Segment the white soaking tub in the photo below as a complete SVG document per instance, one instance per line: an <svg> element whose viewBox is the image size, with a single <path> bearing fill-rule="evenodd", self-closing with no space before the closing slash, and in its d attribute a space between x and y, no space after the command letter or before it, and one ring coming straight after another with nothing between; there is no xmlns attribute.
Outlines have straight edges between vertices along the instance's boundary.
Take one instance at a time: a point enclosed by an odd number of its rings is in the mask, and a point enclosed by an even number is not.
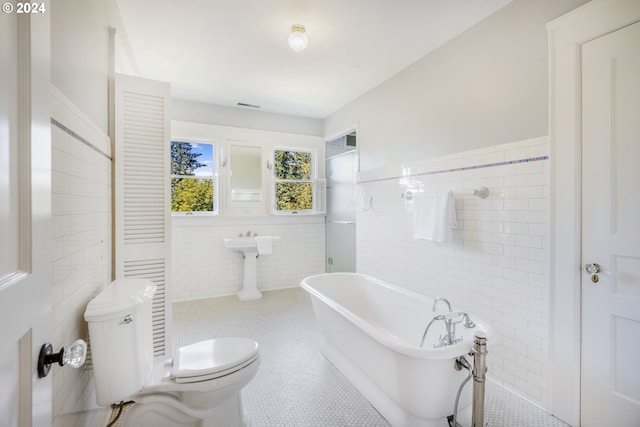
<svg viewBox="0 0 640 427"><path fill-rule="evenodd" d="M470 313L470 318L477 324L472 328L465 328L461 322L456 326L456 335L463 340L448 346L434 348L440 337L446 333L445 321L434 321L422 348L420 344L424 330L435 315L449 312L445 302L439 302L436 313L432 311L433 299L363 274L353 273L327 273L306 277L300 284L311 296L314 310L322 336L321 352L369 401L394 427L409 426L448 427L446 417L453 414L456 395L460 385L468 374L468 370L457 371L454 367L455 359L472 351L474 331L482 331L491 343L491 332L485 322ZM458 406L458 423L469 426L471 418L471 399L472 381L468 381L463 391ZM474 361L467 356L470 365Z"/></svg>

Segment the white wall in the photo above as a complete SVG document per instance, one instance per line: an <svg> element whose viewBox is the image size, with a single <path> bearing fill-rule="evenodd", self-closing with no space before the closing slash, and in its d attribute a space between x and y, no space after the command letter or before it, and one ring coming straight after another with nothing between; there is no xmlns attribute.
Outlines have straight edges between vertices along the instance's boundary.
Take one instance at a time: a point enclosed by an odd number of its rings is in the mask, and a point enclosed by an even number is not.
<svg viewBox="0 0 640 427"><path fill-rule="evenodd" d="M108 133L108 83L109 59L109 27L117 27L120 21L115 0L56 0L51 2L52 25L51 44L51 54L52 58L51 71L52 83L88 116L92 119L101 131Z"/></svg>
<svg viewBox="0 0 640 427"><path fill-rule="evenodd" d="M284 115L243 108L233 108L178 99L172 99L172 119L177 120L250 129L281 132L304 135L323 136L323 124L322 120Z"/></svg>
<svg viewBox="0 0 640 427"><path fill-rule="evenodd" d="M334 135L357 125L361 170L453 153L540 136L547 135L548 86L547 43L546 23L585 2L585 0L515 0L463 34L442 46L326 119L324 135Z"/></svg>
<svg viewBox="0 0 640 427"><path fill-rule="evenodd" d="M277 235L282 237L281 244L274 246L273 254L258 258L258 290L268 290L297 286L304 276L324 272L325 240L324 216L270 216L270 172L266 167L266 161L272 155L274 146L308 148L317 150L318 177L324 177L324 142L321 137L290 133L172 120L172 137L214 143L219 186L220 216L172 216L172 300L177 301L221 296L239 292L242 281L243 254L223 247L223 238L243 235L250 231L259 235ZM220 165L220 149L229 155L229 143L245 142L262 147L263 181L263 202L256 207L232 207L227 204L226 191L228 168Z"/></svg>
<svg viewBox="0 0 640 427"><path fill-rule="evenodd" d="M54 348L70 344L77 338L87 339L87 326L83 316L87 303L98 290L111 281L111 145L107 135L108 113L109 26L118 26L117 8L114 0L56 0L50 4L51 21L51 61L52 101L53 237L52 267L54 276L53 291ZM105 425L111 408L96 408L90 361L80 370L64 369L53 370L53 426Z"/></svg>
<svg viewBox="0 0 640 427"><path fill-rule="evenodd" d="M549 403L546 395L548 376L547 358L549 303L549 149L547 138L543 137L440 157L419 162L369 171L361 174L359 188L363 201L372 197L372 207L362 206L357 215L357 270L432 297L443 296L460 309L479 315L490 321L496 336L489 340L488 373L490 378L544 407ZM453 242L445 244L412 239L413 202L402 198L400 194L421 189L454 190L458 223ZM490 195L484 200L470 195L474 189L481 186L489 187Z"/></svg>
<svg viewBox="0 0 640 427"><path fill-rule="evenodd" d="M52 266L54 282L52 286L54 334L52 341L55 349L69 345L79 338L88 340L88 331L83 316L87 304L99 289L111 282L111 147L109 138L76 106L57 89L52 88L52 202L53 236ZM110 408L96 410L95 395L91 367L90 362L79 369L53 369L53 425L63 427L90 425L103 425L105 414L110 412Z"/></svg>
<svg viewBox="0 0 640 427"><path fill-rule="evenodd" d="M307 217L283 218L258 217L234 218L174 217L172 223L172 251L173 255L172 274L172 298L177 301L214 297L238 293L241 287L244 260L241 252L229 250L223 246L223 237L235 237L248 231L262 235L275 235L283 237L281 243L273 246L273 253L257 258L257 275L258 289L261 291L298 286L301 279L309 275L324 272L324 234L325 230L324 217Z"/></svg>

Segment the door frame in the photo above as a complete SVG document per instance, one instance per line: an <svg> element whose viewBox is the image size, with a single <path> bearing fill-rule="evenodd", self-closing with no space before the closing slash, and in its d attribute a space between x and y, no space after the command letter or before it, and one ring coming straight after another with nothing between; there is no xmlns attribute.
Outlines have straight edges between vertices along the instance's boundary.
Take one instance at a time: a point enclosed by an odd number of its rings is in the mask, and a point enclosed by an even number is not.
<svg viewBox="0 0 640 427"><path fill-rule="evenodd" d="M326 145L327 143L343 137L354 132L358 135L358 125L357 123L352 126L347 126L346 129L327 137L326 135L324 138L323 146L325 154L323 162L325 165L325 175L327 182L329 179L329 170L326 169L326 164L329 159L326 155ZM325 217L325 249L324 264L325 270L326 272L328 267L329 247L329 241L328 222ZM360 171L360 144L358 141L355 148L356 154L356 163L357 161L355 183L357 190L358 182L358 178ZM356 229L355 243L356 247L356 272L357 270L357 227ZM325 207L328 212L328 202ZM357 211L356 213L356 223L357 221Z"/></svg>
<svg viewBox="0 0 640 427"><path fill-rule="evenodd" d="M640 20L640 2L633 0L594 0L547 24L549 40L549 126L551 161L551 264L549 340L549 375L548 390L550 413L573 426L579 426L581 421L580 406L581 307L581 182L582 178L581 159L581 45Z"/></svg>

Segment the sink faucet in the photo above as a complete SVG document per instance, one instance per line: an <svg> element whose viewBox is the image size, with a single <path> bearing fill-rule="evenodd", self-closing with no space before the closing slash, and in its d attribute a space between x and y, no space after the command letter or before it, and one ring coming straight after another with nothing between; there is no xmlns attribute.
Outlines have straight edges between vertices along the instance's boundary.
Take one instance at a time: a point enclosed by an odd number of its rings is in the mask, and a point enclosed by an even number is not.
<svg viewBox="0 0 640 427"><path fill-rule="evenodd" d="M250 237L251 235L251 231L247 231L246 236L246 237Z"/></svg>
<svg viewBox="0 0 640 427"><path fill-rule="evenodd" d="M433 306L432 307L432 311L435 312L436 310L437 303L440 301L442 301L447 304L448 310L450 312L452 312L452 308L450 303L446 298L440 297L436 297L434 300Z"/></svg>

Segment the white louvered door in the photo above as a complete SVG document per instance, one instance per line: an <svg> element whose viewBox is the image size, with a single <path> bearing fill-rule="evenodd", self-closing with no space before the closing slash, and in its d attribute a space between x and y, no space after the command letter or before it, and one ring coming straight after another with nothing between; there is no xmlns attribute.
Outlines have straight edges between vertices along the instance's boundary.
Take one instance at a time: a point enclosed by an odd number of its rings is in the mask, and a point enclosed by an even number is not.
<svg viewBox="0 0 640 427"><path fill-rule="evenodd" d="M154 357L162 357L171 354L170 329L171 310L168 279L170 275L170 220L171 216L170 195L170 120L169 116L170 84L124 75L115 75L115 159L114 184L115 278L132 277L148 279L154 282L157 288L153 303L153 331Z"/></svg>

